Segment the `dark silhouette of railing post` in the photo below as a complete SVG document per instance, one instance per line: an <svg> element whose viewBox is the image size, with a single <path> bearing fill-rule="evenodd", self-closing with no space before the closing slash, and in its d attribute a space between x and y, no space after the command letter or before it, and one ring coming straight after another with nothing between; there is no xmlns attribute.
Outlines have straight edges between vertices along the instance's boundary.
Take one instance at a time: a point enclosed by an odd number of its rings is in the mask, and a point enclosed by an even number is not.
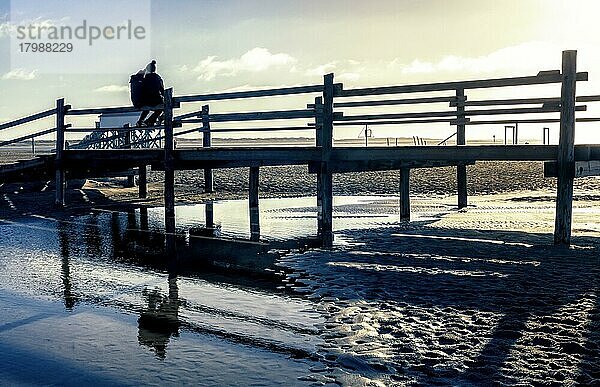
<svg viewBox="0 0 600 387"><path fill-rule="evenodd" d="M55 187L56 193L55 204L61 207L65 205L65 201L66 179L64 167L63 156L65 137L65 111L64 98L62 98L57 100L56 105L56 145L55 168Z"/></svg>
<svg viewBox="0 0 600 387"><path fill-rule="evenodd" d="M147 198L147 166L145 165L140 165L138 171L138 188L139 198L143 199Z"/></svg>
<svg viewBox="0 0 600 387"><path fill-rule="evenodd" d="M322 126L323 104L323 99L320 95L320 97L315 97L314 103L315 115L315 144L318 148L322 146ZM316 172L317 182L317 233L320 237L322 234L322 228L321 230L323 213L322 210L322 197L321 174L321 170L320 165Z"/></svg>
<svg viewBox="0 0 600 387"><path fill-rule="evenodd" d="M174 148L173 123L173 90L170 88L165 90L164 101L164 177L164 198L165 212L166 252L169 257L174 257L175 251L175 203L174 180L174 156L173 152Z"/></svg>
<svg viewBox="0 0 600 387"><path fill-rule="evenodd" d="M202 112L201 117L202 121L203 147L211 147L211 133L210 128L209 109L209 105L203 105L202 108ZM213 170L210 168L204 168L204 193L213 193Z"/></svg>
<svg viewBox="0 0 600 387"><path fill-rule="evenodd" d="M320 171L318 184L320 193L320 212L321 214L319 231L321 240L324 247L331 247L333 243L332 221L333 215L333 206L332 173L329 164L333 142L333 108L334 86L333 82L334 76L332 73L324 76L323 100L321 134L321 147L322 151L321 156Z"/></svg>
<svg viewBox="0 0 600 387"><path fill-rule="evenodd" d="M410 168L401 168L400 171L400 220L410 220Z"/></svg>
<svg viewBox="0 0 600 387"><path fill-rule="evenodd" d="M465 98L464 89L456 89L457 107L457 139L456 141L457 145L466 145L465 126L465 111L464 104ZM467 207L467 173L465 164L457 164L457 180L458 202L458 209Z"/></svg>
<svg viewBox="0 0 600 387"><path fill-rule="evenodd" d="M573 183L575 172L574 146L575 124L576 82L576 63L577 51L571 50L562 52L562 79L561 94L560 117L560 128L557 160L558 168L557 193L555 223L554 240L554 244L569 246L571 241L572 206L573 194Z"/></svg>
<svg viewBox="0 0 600 387"><path fill-rule="evenodd" d="M249 202L250 224L251 241L257 241L260 239L259 198L259 167L250 167L249 172Z"/></svg>
<svg viewBox="0 0 600 387"><path fill-rule="evenodd" d="M123 127L124 131L123 136L123 148L126 149L131 149L132 147L131 143L132 133L130 129L130 125L126 123ZM129 188L135 187L135 175L127 175L126 187ZM134 172L134 170L130 170L129 172Z"/></svg>

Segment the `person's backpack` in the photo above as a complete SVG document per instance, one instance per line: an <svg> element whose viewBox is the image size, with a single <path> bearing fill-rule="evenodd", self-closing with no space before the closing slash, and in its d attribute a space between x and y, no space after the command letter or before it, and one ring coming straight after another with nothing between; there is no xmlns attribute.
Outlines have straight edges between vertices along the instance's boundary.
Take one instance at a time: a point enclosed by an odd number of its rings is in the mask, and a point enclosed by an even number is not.
<svg viewBox="0 0 600 387"><path fill-rule="evenodd" d="M143 88L144 72L139 72L130 76L130 94L132 103L134 107L138 108L143 106Z"/></svg>

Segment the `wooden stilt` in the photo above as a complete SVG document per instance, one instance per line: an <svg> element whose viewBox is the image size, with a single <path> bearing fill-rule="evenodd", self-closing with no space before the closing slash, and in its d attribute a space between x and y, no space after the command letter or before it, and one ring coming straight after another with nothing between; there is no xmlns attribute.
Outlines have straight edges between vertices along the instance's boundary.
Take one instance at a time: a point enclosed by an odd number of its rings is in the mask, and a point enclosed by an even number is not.
<svg viewBox="0 0 600 387"><path fill-rule="evenodd" d="M322 146L322 122L323 106L322 97L316 97L314 102L315 116L315 142L317 147ZM323 189L322 191L321 176L321 172L320 167L316 173L317 181L317 235L322 236L322 220L323 216L322 199Z"/></svg>
<svg viewBox="0 0 600 387"><path fill-rule="evenodd" d="M145 165L141 165L140 167L139 165L138 176L138 186L139 198L143 199L147 198L147 166Z"/></svg>
<svg viewBox="0 0 600 387"><path fill-rule="evenodd" d="M562 80L561 95L560 118L560 128L557 160L558 166L557 193L554 239L554 245L570 245L571 239L572 206L573 196L573 183L575 172L574 143L575 129L576 75L576 61L577 51L563 51L562 58Z"/></svg>
<svg viewBox="0 0 600 387"><path fill-rule="evenodd" d="M326 74L324 78L323 105L321 141L322 155L320 173L321 205L322 216L320 220L321 224L319 228L321 232L320 236L323 246L327 248L332 246L333 242L332 220L333 216L333 206L332 173L329 164L333 142L333 95L334 91L333 82L333 74Z"/></svg>
<svg viewBox="0 0 600 387"><path fill-rule="evenodd" d="M56 141L55 176L55 188L56 192L55 205L62 207L65 205L65 197L66 183L65 172L63 162L63 154L65 142L65 124L64 119L65 115L64 98L62 98L57 100L56 107Z"/></svg>
<svg viewBox="0 0 600 387"><path fill-rule="evenodd" d="M211 147L211 136L209 116L209 105L203 105L201 118L202 116L203 147ZM204 168L204 193L213 193L213 170L209 168Z"/></svg>
<svg viewBox="0 0 600 387"><path fill-rule="evenodd" d="M164 166L165 170L164 175L164 194L165 216L165 227L166 239L165 244L167 257L175 257L176 253L175 236L175 203L174 180L174 164L173 151L174 147L173 128L172 88L165 90L164 133Z"/></svg>
<svg viewBox="0 0 600 387"><path fill-rule="evenodd" d="M410 220L410 182L409 184L410 176L410 168L401 168L400 171L400 220Z"/></svg>
<svg viewBox="0 0 600 387"><path fill-rule="evenodd" d="M250 167L249 172L249 205L250 221L250 225L251 241L258 241L260 238L260 224L259 201L259 167Z"/></svg>
<svg viewBox="0 0 600 387"><path fill-rule="evenodd" d="M457 145L466 145L465 126L464 122L465 118L465 113L464 102L465 98L464 89L456 89L457 105L457 118L458 122L457 129ZM467 207L467 178L466 165L462 164L457 166L457 180L458 202L458 209Z"/></svg>

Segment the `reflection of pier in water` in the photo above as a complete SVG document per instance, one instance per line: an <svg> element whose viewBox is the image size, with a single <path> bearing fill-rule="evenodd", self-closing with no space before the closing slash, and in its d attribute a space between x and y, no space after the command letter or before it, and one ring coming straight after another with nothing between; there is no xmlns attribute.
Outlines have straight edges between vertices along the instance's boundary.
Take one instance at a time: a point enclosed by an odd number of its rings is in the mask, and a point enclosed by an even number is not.
<svg viewBox="0 0 600 387"><path fill-rule="evenodd" d="M205 206L206 224L202 227L192 227L185 232L168 233L152 224L147 207L126 212L94 213L72 222L57 222L61 256L61 275L65 308L71 312L79 300L113 306L138 314L138 343L151 349L160 360L166 358L166 349L172 337L178 337L181 329L201 334L213 335L229 341L262 348L275 352L284 353L297 357L311 357L311 351L229 331L180 317L180 309L183 305L190 313L208 313L209 318L214 315L239 321L247 321L269 329L281 330L293 335L313 335L313 330L264 317L214 308L188 301L179 297L178 276L200 278L209 282L222 283L276 293L286 292L281 287L280 270L274 265L282 251L320 244L317 239L300 239L270 242L220 237L220 229L214 222L212 202ZM114 295L89 294L77 293L77 283L72 279L76 269L71 266L82 259L105 261L107 258L115 263L161 271L168 273L168 292L151 281L139 289L135 287ZM131 291L141 299L141 305L119 297ZM168 253L168 247L175 249Z"/></svg>

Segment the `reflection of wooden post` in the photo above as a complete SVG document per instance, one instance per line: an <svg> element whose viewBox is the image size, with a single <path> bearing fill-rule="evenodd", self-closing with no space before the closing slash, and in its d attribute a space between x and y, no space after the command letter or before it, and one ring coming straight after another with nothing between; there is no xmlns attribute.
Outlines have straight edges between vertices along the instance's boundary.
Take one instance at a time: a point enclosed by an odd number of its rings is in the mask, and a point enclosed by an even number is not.
<svg viewBox="0 0 600 387"><path fill-rule="evenodd" d="M211 136L209 116L209 105L203 105L202 108L202 116L201 114L202 121L203 143L203 147L211 147ZM213 171L209 168L204 168L204 192L209 193L213 193Z"/></svg>
<svg viewBox="0 0 600 387"><path fill-rule="evenodd" d="M147 166L145 165L140 165L138 171L138 184L139 198L143 199L147 198Z"/></svg>
<svg viewBox="0 0 600 387"><path fill-rule="evenodd" d="M205 203L205 227L208 229L214 229L214 206L213 201L209 201Z"/></svg>
<svg viewBox="0 0 600 387"><path fill-rule="evenodd" d="M165 178L164 185L165 224L166 240L166 254L171 257L174 257L175 251L175 203L174 180L174 157L173 152L174 146L173 127L172 88L165 90L164 135L164 174Z"/></svg>
<svg viewBox="0 0 600 387"><path fill-rule="evenodd" d="M409 190L410 184L409 185L410 175L410 168L401 168L400 171L400 220L410 220L410 194Z"/></svg>
<svg viewBox="0 0 600 387"><path fill-rule="evenodd" d="M464 89L456 89L457 105L457 118L458 122L457 127L457 145L466 145L465 126L464 122L465 120L465 116L464 99L465 101ZM458 209L467 207L467 178L466 165L460 163L457 167L457 179L458 201Z"/></svg>
<svg viewBox="0 0 600 387"><path fill-rule="evenodd" d="M320 172L321 206L322 216L320 220L322 225L319 228L321 232L321 240L324 247L331 247L333 243L332 221L333 215L333 206L332 173L329 167L329 163L333 142L333 97L334 89L333 82L334 76L332 73L324 76L323 105L322 121L321 144L322 151Z"/></svg>
<svg viewBox="0 0 600 387"><path fill-rule="evenodd" d="M251 240L256 241L260 240L259 198L259 167L250 167L249 174L249 201L250 223Z"/></svg>
<svg viewBox="0 0 600 387"><path fill-rule="evenodd" d="M64 119L65 115L64 98L62 98L57 100L56 107L56 148L55 171L56 198L55 201L56 205L61 207L65 205L65 195L66 183L64 166L63 161L63 154L65 138L65 131Z"/></svg>
<svg viewBox="0 0 600 387"><path fill-rule="evenodd" d="M573 194L573 183L575 171L574 146L576 87L576 51L563 51L562 60L562 80L560 114L560 128L557 160L558 167L557 194L554 239L554 243L558 245L570 245L571 239L572 206Z"/></svg>

